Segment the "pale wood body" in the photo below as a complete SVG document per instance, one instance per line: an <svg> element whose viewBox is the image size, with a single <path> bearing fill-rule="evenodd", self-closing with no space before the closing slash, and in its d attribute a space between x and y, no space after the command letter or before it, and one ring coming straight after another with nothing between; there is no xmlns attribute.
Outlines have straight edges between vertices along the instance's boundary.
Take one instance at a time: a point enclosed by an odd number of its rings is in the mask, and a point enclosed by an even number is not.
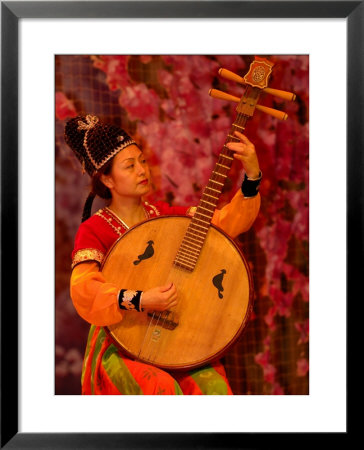
<svg viewBox="0 0 364 450"><path fill-rule="evenodd" d="M243 256L234 242L216 227L211 225L194 271L190 272L172 265L178 249L191 219L183 216L165 216L149 220L135 227L124 234L111 249L102 268L106 280L115 283L121 289L145 290L172 282L176 284L179 302L167 319L173 324L174 329L167 329L166 322L153 320L146 312L126 311L123 320L118 324L108 327L109 332L117 344L131 357L164 368L177 370L198 367L220 356L239 337L245 326L252 308L252 283L249 268ZM149 241L153 241L154 255L136 265L134 263L145 250ZM218 289L211 280L223 270L227 271L223 276L221 298Z"/></svg>

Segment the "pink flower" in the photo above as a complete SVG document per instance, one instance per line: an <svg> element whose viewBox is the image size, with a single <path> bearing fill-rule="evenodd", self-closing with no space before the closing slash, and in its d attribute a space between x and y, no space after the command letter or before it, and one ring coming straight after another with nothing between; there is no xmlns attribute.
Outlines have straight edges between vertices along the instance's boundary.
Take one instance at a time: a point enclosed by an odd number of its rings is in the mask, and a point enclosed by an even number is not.
<svg viewBox="0 0 364 450"><path fill-rule="evenodd" d="M277 308L278 307L274 306L270 308L269 307L268 313L264 316L264 320L270 330L272 330L272 331L276 329L276 325L274 319L275 316L277 312Z"/></svg>
<svg viewBox="0 0 364 450"><path fill-rule="evenodd" d="M274 383L277 370L272 364L267 364L263 369L264 379L265 381L270 383Z"/></svg>
<svg viewBox="0 0 364 450"><path fill-rule="evenodd" d="M120 89L130 84L130 79L128 71L128 64L130 56L126 55L104 55L101 57L93 57L94 66L98 68L106 73L106 77L110 90L115 90Z"/></svg>
<svg viewBox="0 0 364 450"><path fill-rule="evenodd" d="M295 322L295 324L294 324L296 329L300 334L300 336L297 343L300 344L304 343L308 343L309 339L309 320L307 319L302 322Z"/></svg>
<svg viewBox="0 0 364 450"><path fill-rule="evenodd" d="M257 353L255 356L255 362L263 367L265 367L268 365L270 357L270 352L268 349L263 352Z"/></svg>
<svg viewBox="0 0 364 450"><path fill-rule="evenodd" d="M309 364L307 359L306 358L302 358L297 361L297 376L302 377L306 376L309 370Z"/></svg>
<svg viewBox="0 0 364 450"><path fill-rule="evenodd" d="M152 60L152 56L150 55L141 55L140 57L140 61L145 64L147 64L151 62Z"/></svg>
<svg viewBox="0 0 364 450"><path fill-rule="evenodd" d="M159 98L155 91L148 89L145 84L139 84L133 87L127 86L123 89L119 99L120 104L128 113L131 120L143 119L148 121L158 121L159 107Z"/></svg>
<svg viewBox="0 0 364 450"><path fill-rule="evenodd" d="M63 360L56 364L55 371L56 378L57 377L65 377L68 375L69 371L69 367L68 363L64 360Z"/></svg>
<svg viewBox="0 0 364 450"><path fill-rule="evenodd" d="M272 300L275 305L276 311L279 316L290 317L291 313L291 309L293 300L293 295L290 293L282 291L281 287L272 286L269 290L270 295Z"/></svg>
<svg viewBox="0 0 364 450"><path fill-rule="evenodd" d="M279 383L275 382L272 387L272 392L271 390L272 395L283 395L285 394L283 389L280 385Z"/></svg>
<svg viewBox="0 0 364 450"><path fill-rule="evenodd" d="M247 65L242 57L238 55L217 55L216 58L218 62L219 67L227 69L241 76L246 74L244 73L246 73L248 69Z"/></svg>
<svg viewBox="0 0 364 450"><path fill-rule="evenodd" d="M55 100L56 106L56 118L60 120L63 120L77 116L76 108L75 107L72 101L68 99L64 93L57 91Z"/></svg>

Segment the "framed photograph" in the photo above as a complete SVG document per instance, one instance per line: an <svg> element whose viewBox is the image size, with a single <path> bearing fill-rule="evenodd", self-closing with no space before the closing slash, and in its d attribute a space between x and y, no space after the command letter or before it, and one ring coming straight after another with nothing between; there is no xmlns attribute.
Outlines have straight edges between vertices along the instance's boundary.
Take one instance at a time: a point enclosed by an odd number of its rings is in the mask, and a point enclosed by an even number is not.
<svg viewBox="0 0 364 450"><path fill-rule="evenodd" d="M354 247L362 251L363 187L362 180L363 114L360 99L363 94L362 33L364 10L363 2L330 1L254 2L124 1L104 2L16 2L2 2L2 143L1 216L2 220L1 373L1 445L5 448L135 448L172 446L178 448L247 448L259 446L285 434L287 445L300 434L300 439L327 438L327 432L347 443L347 303L362 272L363 264L352 257ZM134 62L134 77L141 73L140 65L167 68L166 77L189 55L212 62L211 67L225 60L215 55L226 55L231 65L236 54L245 65L255 55L272 55L293 73L305 67L298 90L310 114L309 226L310 230L309 252L310 306L310 335L308 359L308 320L284 321L290 310L282 303L264 311L265 324L272 332L260 337L266 343L275 336L277 354L286 344L275 330L276 318L300 341L301 354L294 358L300 383L288 388L266 359L263 345L256 351L255 361L264 379L261 390L247 384L232 398L189 396L177 400L171 396L81 396L72 385L72 371L78 375L82 360L80 351L67 352L55 338L58 323L69 320L62 308L60 318L54 300L58 269L55 259L67 259L61 250L54 254L55 242L59 241L57 206L73 197L72 190L60 200L54 180L59 158L54 158L54 146L59 149L63 112L57 97L71 106L73 89L85 90L76 112L87 104L86 97L108 95L114 90L112 77L102 64L116 55L125 55ZM91 79L88 71L98 69L108 81L108 93L102 93L96 77ZM57 89L66 85L62 76L79 72L82 85ZM294 282L282 272L279 289L288 289ZM140 111L128 109L127 118L132 125ZM291 205L282 204L286 217L294 210ZM142 122L146 136L152 132L147 122ZM262 141L270 138L256 129L255 133ZM280 161L265 162L265 172ZM84 197L86 185L76 184ZM303 107L298 120L305 124ZM297 183L291 190L302 191L303 187ZM309 361L309 386L301 381L308 378ZM291 302L304 301L296 296ZM139 93L146 98L148 90ZM299 167L306 162L296 161Z"/></svg>

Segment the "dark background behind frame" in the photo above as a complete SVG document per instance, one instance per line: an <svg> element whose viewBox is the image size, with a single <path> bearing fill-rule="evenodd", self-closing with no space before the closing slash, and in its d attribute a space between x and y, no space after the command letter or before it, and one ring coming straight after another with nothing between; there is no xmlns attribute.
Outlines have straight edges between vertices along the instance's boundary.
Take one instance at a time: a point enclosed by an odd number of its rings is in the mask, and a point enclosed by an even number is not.
<svg viewBox="0 0 364 450"><path fill-rule="evenodd" d="M296 433L287 434L225 433L154 433L95 433L58 434L42 433L18 433L18 356L12 349L18 345L18 326L15 319L18 314L18 303L5 301L11 291L12 298L17 298L18 275L17 270L6 270L18 267L18 53L18 19L23 18L85 18L138 17L221 18L225 17L268 18L347 18L348 34L347 65L348 77L347 108L347 301L360 291L359 282L363 273L363 180L363 117L364 41L363 37L364 17L363 1L354 2L344 1L274 2L153 2L87 2L87 9L84 2L2 2L2 19L1 32L2 36L1 121L1 429L1 448L146 448L250 448L260 448L265 443L271 442L274 437L279 438L282 447L290 445L299 438ZM349 423L347 433L340 433L334 437L337 444L343 441L347 444L352 430ZM329 443L327 434L315 433L315 443ZM313 435L306 433L299 436L301 445L310 442ZM350 359L351 340L348 334L347 350Z"/></svg>

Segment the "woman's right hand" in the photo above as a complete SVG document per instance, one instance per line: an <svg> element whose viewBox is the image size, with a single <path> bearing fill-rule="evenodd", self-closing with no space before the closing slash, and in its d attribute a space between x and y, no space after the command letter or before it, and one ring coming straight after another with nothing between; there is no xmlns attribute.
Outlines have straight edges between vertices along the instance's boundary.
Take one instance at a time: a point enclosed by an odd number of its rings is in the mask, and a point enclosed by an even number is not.
<svg viewBox="0 0 364 450"><path fill-rule="evenodd" d="M141 300L141 307L148 310L163 311L167 310L177 305L177 292L176 287L172 282L164 286L159 286L148 290L143 292Z"/></svg>

